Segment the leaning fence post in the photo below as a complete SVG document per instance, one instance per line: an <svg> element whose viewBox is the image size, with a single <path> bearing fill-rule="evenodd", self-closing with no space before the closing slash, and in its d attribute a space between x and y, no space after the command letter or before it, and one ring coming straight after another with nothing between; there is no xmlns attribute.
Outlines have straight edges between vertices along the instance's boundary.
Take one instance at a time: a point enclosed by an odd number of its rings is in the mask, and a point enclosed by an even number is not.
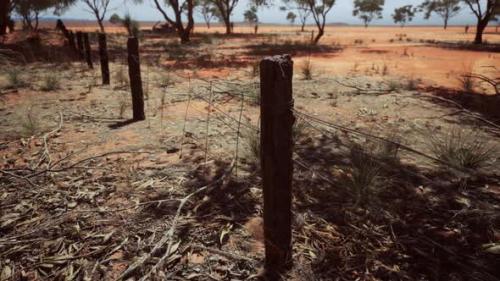
<svg viewBox="0 0 500 281"><path fill-rule="evenodd" d="M264 205L265 266L266 273L271 280L277 280L280 274L291 265L292 248L291 243L291 225L292 215L291 211L293 166L292 159L292 127L295 120L293 113L292 81L293 71L293 61L289 55L284 55L264 58L260 64L261 100L261 163L263 183Z"/></svg>
<svg viewBox="0 0 500 281"><path fill-rule="evenodd" d="M131 91L132 95L133 115L133 119L137 121L140 120L145 120L143 94L141 74L140 66L139 51L138 39L134 37L129 37L127 44L128 55L129 75Z"/></svg>
<svg viewBox="0 0 500 281"><path fill-rule="evenodd" d="M104 33L99 33L98 37L99 47L100 60L102 77L102 82L105 86L110 84L110 79L109 62L107 48L106 34Z"/></svg>
<svg viewBox="0 0 500 281"><path fill-rule="evenodd" d="M85 48L85 53L86 61L90 69L93 69L93 66L91 52L91 48L90 44L89 35L88 33L83 33L84 42Z"/></svg>
<svg viewBox="0 0 500 281"><path fill-rule="evenodd" d="M77 31L76 34L78 53L78 55L80 60L84 60L84 52L83 37L83 33L81 31Z"/></svg>

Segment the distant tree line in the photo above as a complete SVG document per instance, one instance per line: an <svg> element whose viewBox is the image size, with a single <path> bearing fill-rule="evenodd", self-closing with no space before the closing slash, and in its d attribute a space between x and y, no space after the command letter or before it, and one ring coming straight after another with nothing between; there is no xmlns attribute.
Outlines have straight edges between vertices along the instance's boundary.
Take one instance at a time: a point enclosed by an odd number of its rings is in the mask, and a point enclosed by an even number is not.
<svg viewBox="0 0 500 281"><path fill-rule="evenodd" d="M167 25L176 30L181 43L188 43L194 28L194 14L199 12L208 28L214 19L224 24L226 35L234 32L234 24L232 18L234 10L240 0L127 0L136 3L150 2L157 9L164 19ZM449 20L458 14L462 9L469 9L477 20L474 44L481 44L484 31L488 24L492 21L500 22L500 0L425 0L419 5L406 5L396 8L392 15L394 23L399 24L403 27L414 19L417 13L423 13L425 19L429 19L433 14L442 18L444 30L448 27ZM82 3L95 17L101 32L105 32L104 22L110 9L111 0L0 0L0 35L5 34L8 28L13 29L15 24L11 17L15 15L20 18L24 29L37 30L40 16L49 13L59 15L72 5L78 2ZM258 29L259 20L258 13L259 9L273 5L275 1L280 1L284 4L279 9L288 12L285 19L293 25L297 19L303 32L307 22L312 21L317 30L312 43L317 44L325 33L325 29L327 16L334 7L336 0L249 0L249 7L244 13L244 20L254 26L255 34ZM354 7L352 15L360 19L366 28L375 19L381 19L385 0L353 0ZM132 35L138 31L138 23L127 14L122 18L115 14L110 19L115 23L120 23L127 28L128 32Z"/></svg>

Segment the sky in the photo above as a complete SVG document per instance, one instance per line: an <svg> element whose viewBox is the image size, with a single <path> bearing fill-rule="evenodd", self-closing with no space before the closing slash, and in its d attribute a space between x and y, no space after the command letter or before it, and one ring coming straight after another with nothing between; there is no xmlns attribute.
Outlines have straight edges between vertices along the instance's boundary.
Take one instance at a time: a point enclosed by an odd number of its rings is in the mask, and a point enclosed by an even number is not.
<svg viewBox="0 0 500 281"><path fill-rule="evenodd" d="M111 0L111 9L106 17L107 18L114 13L121 14L130 13L134 19L142 21L159 21L163 20L161 14L155 9L151 0L144 0L142 4L132 4L131 1L119 0ZM336 23L361 24L362 21L352 16L353 4L353 0L337 0L335 5L328 15L327 20L328 23ZM259 21L263 23L278 23L282 24L287 23L286 18L287 12L278 10L281 5L281 0L274 0L274 5L269 8L261 8L258 13ZM383 13L383 19L374 20L371 24L378 25L387 25L394 24L391 15L396 7L398 7L410 4L417 5L424 1L422 0L386 0ZM95 20L94 16L86 9L84 4L79 1L77 5L74 6L61 17L66 18ZM450 20L450 25L456 25L475 24L475 17L467 7L464 7L460 14ZM428 20L424 20L421 12L416 16L411 24L418 25L442 25L443 21L439 16L434 15ZM240 0L233 14L233 21L238 22L243 20L243 13L249 6L249 0ZM202 17L197 12L195 16L195 22L203 23Z"/></svg>

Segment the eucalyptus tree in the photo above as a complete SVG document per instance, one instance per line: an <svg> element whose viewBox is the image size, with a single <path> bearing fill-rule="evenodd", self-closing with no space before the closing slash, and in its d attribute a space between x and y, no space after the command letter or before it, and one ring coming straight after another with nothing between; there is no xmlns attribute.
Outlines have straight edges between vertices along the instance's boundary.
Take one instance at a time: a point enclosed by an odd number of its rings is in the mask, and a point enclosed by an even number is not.
<svg viewBox="0 0 500 281"><path fill-rule="evenodd" d="M424 17L425 19L429 19L432 14L435 13L443 19L444 23L444 29L447 29L449 19L455 16L459 13L461 9L460 2L462 0L426 0L419 6L421 11L425 12Z"/></svg>
<svg viewBox="0 0 500 281"><path fill-rule="evenodd" d="M244 20L250 24L253 24L254 26L254 33L256 34L258 30L258 23L259 21L257 13L257 7L255 6L251 6L249 9L244 12Z"/></svg>
<svg viewBox="0 0 500 281"><path fill-rule="evenodd" d="M394 23L398 24L398 23L403 27L407 24L405 23L411 22L416 13L416 8L413 7L413 5L406 5L401 7L395 8L394 13L392 15L394 22Z"/></svg>
<svg viewBox="0 0 500 281"><path fill-rule="evenodd" d="M161 14L164 18L166 22L175 28L182 44L189 43L191 34L194 28L194 10L197 3L193 0L151 0L154 4L156 8ZM172 17L167 13L167 9L171 11L174 16ZM143 0L133 0L133 2L139 3L143 3Z"/></svg>
<svg viewBox="0 0 500 281"><path fill-rule="evenodd" d="M210 24L214 17L218 17L217 14L218 12L215 6L208 0L201 0L198 5L197 5L199 9L199 13L201 14L205 22L208 29L210 29Z"/></svg>
<svg viewBox="0 0 500 281"><path fill-rule="evenodd" d="M93 15L95 16L101 32L105 34L104 22L105 18L110 6L111 0L82 0L82 1Z"/></svg>
<svg viewBox="0 0 500 281"><path fill-rule="evenodd" d="M206 0L209 1L217 10L217 11L216 15L220 21L224 23L226 28L226 34L231 34L233 31L233 22L231 21L231 17L234 10L239 1L240 0Z"/></svg>
<svg viewBox="0 0 500 281"><path fill-rule="evenodd" d="M292 11L296 11L296 14L292 12L297 18L298 16L301 26L301 31L303 32L305 28L306 22L307 24L307 19L311 16L311 12L308 0L283 0L283 3L286 5L279 8L283 11L289 10L290 12Z"/></svg>
<svg viewBox="0 0 500 281"><path fill-rule="evenodd" d="M483 0L485 1L477 0L462 0L469 8L477 18L477 22L476 33L474 41L475 44L483 44L483 34L489 22L493 19L495 15L499 14L500 0Z"/></svg>
<svg viewBox="0 0 500 281"><path fill-rule="evenodd" d="M333 7L335 3L335 0L305 0L308 5L315 23L317 27L318 31L317 35L314 37L313 42L316 45L324 34L325 27L326 23L326 17Z"/></svg>
<svg viewBox="0 0 500 281"><path fill-rule="evenodd" d="M369 24L373 19L377 18L382 19L382 12L385 0L354 0L354 5L353 16L358 16L363 22L366 29Z"/></svg>
<svg viewBox="0 0 500 281"><path fill-rule="evenodd" d="M294 25L295 21L297 17L297 16L294 12L290 11L289 11L286 17L286 19L292 24L290 25Z"/></svg>

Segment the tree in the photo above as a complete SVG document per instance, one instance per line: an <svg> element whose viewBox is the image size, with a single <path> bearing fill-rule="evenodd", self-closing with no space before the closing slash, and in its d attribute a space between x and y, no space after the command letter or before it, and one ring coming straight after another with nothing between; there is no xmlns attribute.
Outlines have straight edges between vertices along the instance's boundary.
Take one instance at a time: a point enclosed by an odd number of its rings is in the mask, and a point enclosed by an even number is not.
<svg viewBox="0 0 500 281"><path fill-rule="evenodd" d="M353 16L358 16L363 22L366 29L369 23L375 18L382 19L382 13L383 7L385 0L354 0L354 5Z"/></svg>
<svg viewBox="0 0 500 281"><path fill-rule="evenodd" d="M213 18L216 17L217 13L217 10L212 4L209 0L202 0L201 2L200 0L199 7L200 7L199 11L203 18L206 24L208 29L210 29L210 24Z"/></svg>
<svg viewBox="0 0 500 281"><path fill-rule="evenodd" d="M447 29L449 19L457 15L461 9L460 5L460 0L425 0L420 6L420 10L425 12L424 18L429 19L432 13L439 15L444 21L444 29Z"/></svg>
<svg viewBox="0 0 500 281"><path fill-rule="evenodd" d="M231 16L233 12L234 9L238 3L239 0L206 0L211 2L214 7L216 7L217 11L216 17L217 16L218 17L220 21L224 23L226 27L226 34L231 34L233 30L232 25L233 27L233 23L231 21Z"/></svg>
<svg viewBox="0 0 500 281"><path fill-rule="evenodd" d="M244 13L244 20L250 24L254 24L254 32L256 35L258 28L258 24L257 7L255 6L251 6L250 9L246 10Z"/></svg>
<svg viewBox="0 0 500 281"><path fill-rule="evenodd" d="M104 20L107 12L108 11L111 0L82 0L85 5L89 8L91 13L93 13L96 18L98 24L102 33L105 33L105 29L103 23Z"/></svg>
<svg viewBox="0 0 500 281"><path fill-rule="evenodd" d="M308 0L283 0L285 6L279 8L283 11L289 10L293 10L297 12L301 25L301 30L303 33L307 20L311 14L310 6L309 5Z"/></svg>
<svg viewBox="0 0 500 281"><path fill-rule="evenodd" d="M399 23L401 24L401 28L405 26L407 22L411 22L412 21L414 16L415 16L416 10L412 5L405 5L394 10L394 14L392 15L393 19L396 24Z"/></svg>
<svg viewBox="0 0 500 281"><path fill-rule="evenodd" d="M482 38L484 31L487 26L489 22L498 11L500 3L500 0L487 0L483 1L477 0L461 0L469 7L473 13L477 18L477 23L476 34L474 44L482 44L483 40Z"/></svg>
<svg viewBox="0 0 500 281"><path fill-rule="evenodd" d="M314 44L317 44L322 36L324 35L324 31L326 23L326 17L335 4L335 0L303 0L307 1L310 10L316 25L318 29L318 33L315 37L313 41Z"/></svg>
<svg viewBox="0 0 500 281"><path fill-rule="evenodd" d="M153 0L154 3L157 9L168 23L174 26L180 39L182 44L190 42L190 36L192 31L194 27L194 18L193 16L195 4L195 0L164 0L165 4L171 9L174 14L174 19L170 18L169 16L158 0ZM183 16L184 14L187 18L187 22L184 26ZM136 0L136 2L140 2L142 0Z"/></svg>
<svg viewBox="0 0 500 281"><path fill-rule="evenodd" d="M115 24L121 24L127 31L129 36L134 37L138 37L140 31L139 24L137 21L132 19L131 15L127 13L122 19L118 14L114 14L109 18L110 23Z"/></svg>
<svg viewBox="0 0 500 281"><path fill-rule="evenodd" d="M39 15L51 9L52 9L54 14L58 14L62 13L64 9L75 2L75 0L12 0L8 1L6 21L8 25L10 18L10 13L14 12L21 17L23 22L23 26L25 29L36 30L38 29L39 21Z"/></svg>
<svg viewBox="0 0 500 281"><path fill-rule="evenodd" d="M287 13L286 19L292 24L290 25L294 25L297 15L291 11Z"/></svg>

